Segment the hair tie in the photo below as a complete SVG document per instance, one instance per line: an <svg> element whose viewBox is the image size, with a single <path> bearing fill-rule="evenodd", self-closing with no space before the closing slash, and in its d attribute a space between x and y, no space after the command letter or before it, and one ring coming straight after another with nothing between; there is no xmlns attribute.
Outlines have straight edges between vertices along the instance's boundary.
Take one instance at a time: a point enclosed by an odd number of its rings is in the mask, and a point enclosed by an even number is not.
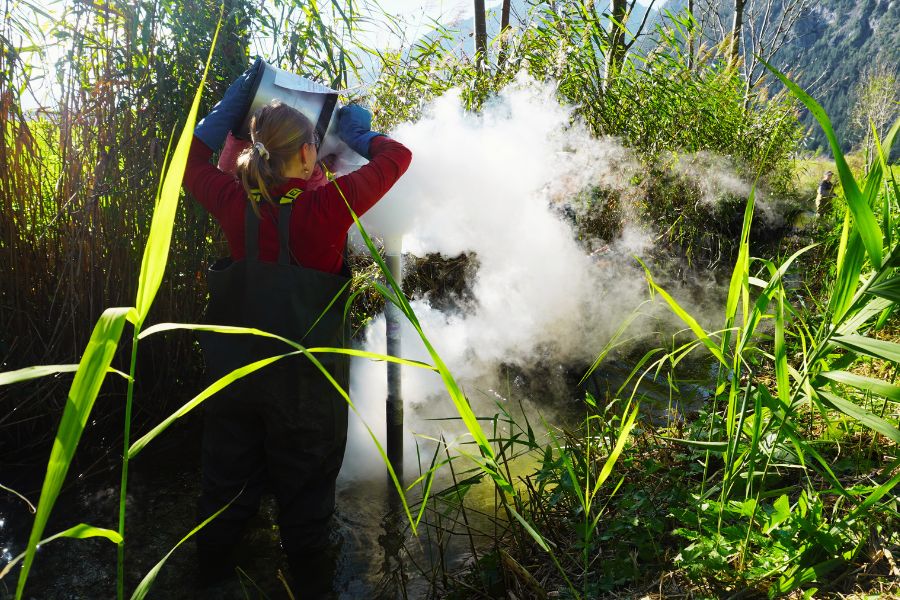
<svg viewBox="0 0 900 600"><path fill-rule="evenodd" d="M265 147L262 142L257 141L253 143L253 148L255 148L264 159L268 160L270 155L268 151Z"/></svg>

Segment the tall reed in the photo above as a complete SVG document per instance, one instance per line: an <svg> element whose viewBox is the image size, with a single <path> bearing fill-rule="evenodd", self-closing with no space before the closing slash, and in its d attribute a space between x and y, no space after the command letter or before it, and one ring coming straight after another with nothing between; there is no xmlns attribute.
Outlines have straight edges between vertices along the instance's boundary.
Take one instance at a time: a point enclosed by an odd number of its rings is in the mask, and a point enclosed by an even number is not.
<svg viewBox="0 0 900 600"><path fill-rule="evenodd" d="M715 397L721 407L711 410L705 439L682 441L705 450L703 483L697 497L696 519L698 539L711 527L720 541L695 542L686 555L702 563L701 554L726 542L725 532L735 518L735 506L742 506L743 539L736 541L738 571L754 559L753 550L761 535L795 524L789 517L797 510L805 516L808 505L821 495L835 495L848 507L818 527L827 527L828 535L802 534L784 563L767 574L779 576L774 590L784 594L825 576L828 572L857 555L868 532L856 522L864 510L876 507L900 481L888 464L873 485L851 491L842 484L810 433L820 426L805 423L818 417L826 424L830 414L840 414L863 429L900 444L896 417L875 413L852 397L878 397L890 408L900 397L900 386L855 373L851 368L859 359L872 358L895 364L900 360L900 344L872 336L896 306L900 252L896 238L898 189L895 181L884 182L888 153L900 131L899 120L885 138L877 164L858 181L848 167L824 110L811 97L775 69L771 70L818 120L831 144L847 203L834 284L824 286L830 292L819 314L807 314L791 305L791 296L784 283L785 273L811 246L801 249L780 264L750 257L749 229L755 212L752 195L747 205L738 258L732 274L722 330L707 331L647 274L649 283L715 359L719 366ZM806 475L800 498L769 487L771 475L786 454L793 454ZM872 212L884 197L883 230ZM770 321L775 333L767 344L760 328ZM775 380L768 384L760 376L770 368ZM813 482L813 474L828 484L825 490ZM695 342L675 351L680 354L697 346ZM772 511L783 515L777 523L772 521ZM765 501L773 496L779 497L774 507ZM788 357L788 340L797 355ZM699 507L712 506L712 513ZM721 413L721 423L712 417Z"/></svg>
<svg viewBox="0 0 900 600"><path fill-rule="evenodd" d="M204 84L212 59L218 32L217 28L203 74L189 112L158 189L140 269L134 306L104 310L78 365L48 463L32 529L25 552L16 590L17 599L22 597L38 545L60 537L103 536L118 544L117 598L124 598L126 499L129 459L173 422L232 381L281 358L302 352L315 364L353 407L347 392L341 389L315 357L315 352L338 352L421 367L428 365L349 349L319 348L307 349L289 340L282 340L295 350L238 369L211 386L135 443L131 444L132 409L139 343L146 333L177 328L208 329L231 334L271 335L260 331L237 328L168 324L141 332L158 294L168 265L180 195L181 182ZM85 525L81 525L42 540L50 514L58 497L101 386L111 371L127 379L124 427L124 449L121 476L118 532ZM496 467L490 445L460 389L421 329L411 307L381 260L371 240L363 231L367 244L392 289L381 287L381 292L391 301L397 303L419 332L447 386L448 393L480 449L479 467L487 471L504 491L514 491ZM27 367L0 375L0 383L7 384L72 370L72 365ZM114 369L112 365L126 321L133 326L129 371L127 375ZM405 492L373 433L373 439L395 481L399 495L406 506ZM160 562L136 591L134 597L142 597L160 566ZM118 17L107 12L97 35L107 35L106 27ZM98 216L102 214L103 203L98 199L89 206ZM414 528L421 514L414 518L407 507L407 513ZM430 472L423 482L427 492L431 481ZM95 178L95 184L103 178L102 170ZM78 131L73 127L62 131Z"/></svg>

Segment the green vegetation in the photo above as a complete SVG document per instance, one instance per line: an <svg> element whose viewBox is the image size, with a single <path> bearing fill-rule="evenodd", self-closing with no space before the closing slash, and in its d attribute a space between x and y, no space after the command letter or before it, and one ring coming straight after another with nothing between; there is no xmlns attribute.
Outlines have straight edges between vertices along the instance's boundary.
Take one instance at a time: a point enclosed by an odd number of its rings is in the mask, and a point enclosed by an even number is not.
<svg viewBox="0 0 900 600"><path fill-rule="evenodd" d="M784 43L772 64L787 73L804 88L809 90L828 110L843 151L857 148L863 143L868 131L867 123L859 123L854 117L860 105L860 86L866 78L866 74L877 67L892 70L900 62L900 8L894 3L877 0L817 0L813 2L765 1L747 2L748 7L755 4L755 29L759 32L767 27L772 31L782 20L783 11L805 6L784 39ZM811 114L804 111L800 119L810 138L803 145L812 150L830 153L830 143ZM698 11L706 10L708 6L716 8L722 23L731 24L734 3L709 3L698 0L693 3ZM708 18L706 35L697 44L709 47L716 45L717 19ZM663 7L674 12L685 10L689 3L685 0L672 0ZM892 124L895 116L878 126ZM761 10L767 4L771 10Z"/></svg>
<svg viewBox="0 0 900 600"><path fill-rule="evenodd" d="M607 19L578 2L534 2L531 27L504 33L498 58L479 69L443 26L393 52L353 44L363 25L402 32L402 23L356 11L338 0L298 6L281 0L262 6L236 1L218 4L80 4L52 23L49 34L66 44L59 111L29 116L22 105L32 77L27 58L46 46L37 25L50 17L34 4L21 3L0 26L1 164L8 175L0 180L0 358L0 434L17 456L49 454L30 538L19 569L15 597L23 598L37 545L61 537L103 537L118 545L117 595L125 598L127 548L140 543L140 533L125 529L129 459L229 383L282 357L303 353L321 368L315 354L338 351L437 371L446 387L448 415L461 420L473 442L457 455L442 444L415 484L404 489L388 464L411 533L436 537L438 547L461 535L469 541L472 560L462 567L443 562L423 570L436 597L594 597L656 590L707 597L830 593L857 589L897 593L899 457L896 302L900 299L900 196L897 167L888 164L900 125L872 133L870 159L848 160L824 110L800 88L775 71L751 98L738 72L724 67L714 51L699 63L683 47L694 20L683 14L665 21L657 47L628 59L613 82L602 80ZM520 72L559 82L558 92L595 135L615 135L636 152L643 169L636 212L697 270L715 267L728 283L720 327L709 331L668 293L657 263L644 266L651 294L685 324L684 331L631 357L627 381L605 395L585 396L581 423L568 427L532 422L503 409L484 427L366 234L368 271L354 283L356 324L385 302L394 302L420 335L432 365L352 350L307 348L285 339L285 353L238 369L174 408L165 399L180 386L196 390L198 355L189 338L155 334L196 328L206 299L199 268L222 248L205 213L180 198L180 182L194 121L246 62L252 30L274 41L272 61L346 89L371 61L380 73L366 95L382 128L417 117L427 100L458 86L466 109L476 111ZM721 153L764 188L806 202L821 169L798 185L792 156L802 136L796 117L800 103L817 119L832 150L841 191L832 209L838 220L787 248L756 243L756 196L720 199L719 213L697 211L700 190L671 167L680 154ZM108 416L124 423L118 526L114 530L82 524L45 538L45 529L103 388L124 407ZM581 235L610 239L623 227L625 199L600 187L586 192L606 213L591 212L579 223ZM707 401L692 412L677 403L687 361L711 362ZM660 416L642 408L642 381L668 381L673 409ZM627 322L592 365L585 379L618 352ZM489 487L492 509L478 515L469 500L480 485ZM144 598L171 551L148 573L131 597ZM446 489L432 489L439 469L455 483ZM236 335L271 335L260 331L220 327L215 330ZM131 353L119 343L130 323ZM800 272L802 287L786 282Z"/></svg>
<svg viewBox="0 0 900 600"><path fill-rule="evenodd" d="M801 589L804 597L846 591L875 591L892 597L899 593L892 550L900 544L896 486L900 483L897 418L900 389L893 383L900 347L888 326L896 301L898 251L896 236L900 187L882 152L876 166L859 182L847 168L839 168L844 189L851 191L863 216L855 220L847 203L832 292L807 304L785 287L785 273L812 248L807 246L780 263L750 257L749 235L754 213L753 195L749 198L721 330L707 331L646 273L651 287L691 331L690 339L672 347L652 349L637 360L628 381L605 398L585 397L586 416L579 427L537 438L529 421L517 423L502 407L493 424L498 455L538 466L518 480L525 525L493 515L496 534L461 578L444 578L448 597L469 597L473 589L490 597L546 597L546 590L566 590L567 597L586 598L657 591L663 596L688 591L699 597L784 596ZM709 401L692 421L675 412L661 426L648 418L635 428L633 407L643 379L664 373L675 389L686 357L706 349L717 366ZM471 529L451 525L474 520L461 500L480 476L470 472L453 487L431 497L432 509L444 534L477 536ZM831 127L815 101L786 79L785 84ZM868 254L860 222L867 222L877 243ZM883 233L872 209L883 201L887 207ZM900 129L899 120L887 136L884 148L893 144ZM531 529L544 533L543 544L529 540ZM845 164L836 139L831 135L838 164ZM591 368L600 368L615 339ZM862 584L854 578L862 572L868 577Z"/></svg>

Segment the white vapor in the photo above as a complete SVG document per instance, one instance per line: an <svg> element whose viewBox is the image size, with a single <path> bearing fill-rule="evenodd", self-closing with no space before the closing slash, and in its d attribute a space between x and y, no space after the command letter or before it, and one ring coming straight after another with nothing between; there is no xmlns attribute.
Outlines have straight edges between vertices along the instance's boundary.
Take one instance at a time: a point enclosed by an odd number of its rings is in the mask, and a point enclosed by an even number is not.
<svg viewBox="0 0 900 600"><path fill-rule="evenodd" d="M437 100L419 122L399 126L391 135L411 149L414 157L410 169L383 200L361 220L369 233L386 237L403 233L403 251L416 255L438 253L450 257L465 253L477 255L478 271L470 283L473 300L464 312L444 313L432 307L426 298L414 299L413 306L427 336L470 396L497 384L492 380L499 365L567 364L592 360L625 318L646 298L646 282L632 254L649 248L649 235L636 226L628 226L620 240L609 240L609 250L600 257L588 255L554 205L593 184L625 190L636 166L629 153L612 139L593 139L582 125L570 125L570 112L555 100L553 87L522 79L506 90L479 114L463 112L457 94L450 93ZM436 433L421 417L451 417L455 410L450 402L433 402L446 396L439 376L424 370L403 366L403 395L407 408L407 426L416 432ZM369 425L383 437L386 365L355 359L351 381L351 396ZM372 444L354 418L343 477L355 478L381 472ZM403 357L431 362L414 329L406 323L402 335ZM384 316L368 327L366 350L385 353Z"/></svg>
<svg viewBox="0 0 900 600"><path fill-rule="evenodd" d="M661 323L670 334L683 327L662 302L648 303L647 281L636 258L649 259L655 236L631 211L644 199L638 182L645 176L637 159L614 138L595 138L556 100L554 87L521 77L476 114L463 111L458 94L451 92L436 100L418 122L403 124L390 134L414 153L410 169L382 201L361 219L368 233L388 239L403 235L403 251L420 257L435 252L450 258L465 253L477 260L477 271L468 282L471 296L459 309L446 313L430 303L427 296L413 299L412 305L426 335L463 388L479 416L493 416L497 389L502 395L507 384L497 380L500 367L552 369L590 363L626 319L637 309L644 315L632 327L651 332ZM411 433L452 436L463 428L447 421L429 422L428 418L449 418L456 414L438 374L404 365L402 383L407 416L407 473L417 466ZM560 207L595 186L616 196L625 222L616 239L580 241ZM728 159L701 154L685 157L672 171L698 184L703 204L711 206L722 194L747 197L751 185L737 176ZM385 363L354 359L350 395L366 423L384 440L384 405L387 392ZM696 275L681 284L667 284L668 290L702 324L718 323L722 302L712 276L700 281ZM353 417L343 478L383 477L379 458L358 420ZM402 357L432 363L412 325L402 324ZM365 350L386 353L385 317L379 315L366 331ZM758 197L763 214L768 210L764 197Z"/></svg>

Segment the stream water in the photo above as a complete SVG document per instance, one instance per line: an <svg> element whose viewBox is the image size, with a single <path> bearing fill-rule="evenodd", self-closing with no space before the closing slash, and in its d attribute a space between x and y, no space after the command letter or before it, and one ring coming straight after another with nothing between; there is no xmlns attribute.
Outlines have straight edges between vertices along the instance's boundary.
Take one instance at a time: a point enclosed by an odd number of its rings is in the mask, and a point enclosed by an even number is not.
<svg viewBox="0 0 900 600"><path fill-rule="evenodd" d="M132 461L128 486L126 580L129 591L197 522L195 511L199 490L199 430L194 425L169 432L163 446ZM341 554L335 586L341 598L396 597L398 590L390 588L398 565L396 557L386 553L386 547L396 555L404 544L407 529L393 509L386 478L365 482L340 482L332 539ZM115 598L116 546L105 539L59 539L40 548L27 585L26 598L70 600ZM287 598L283 585L277 580L277 569L287 571L274 523L275 503L266 497L258 517L250 523L238 551L240 563L246 574L240 578L249 598ZM118 506L119 466L111 464L87 477L79 478L61 494L47 529L48 534L82 522L101 527L116 529ZM198 597L194 585L195 558L193 540L188 540L169 557L151 590L150 598L185 599ZM5 562L23 550L32 518L24 502L3 497L0 503L0 551ZM0 582L0 599L13 598L18 568ZM245 598L238 585L233 590L221 589L223 597ZM422 587L422 582L411 581L407 585Z"/></svg>
<svg viewBox="0 0 900 600"><path fill-rule="evenodd" d="M455 571L471 554L473 539L448 533L453 528L434 513L428 513L417 535L413 535L386 476L379 474L361 479L340 478L332 538L340 557L334 588L340 598L428 598L430 581L437 574ZM128 487L126 589L130 590L197 524L195 502L199 495L200 420L195 418L166 432L131 463ZM26 588L26 597L41 600L107 599L115 597L116 546L103 538L81 540L59 539L40 548ZM116 529L118 509L119 469L117 449L83 473L69 472L68 483L55 506L45 536L80 523ZM231 590L234 598L288 598L283 585L277 578L277 570L287 571L274 523L275 502L268 498L243 538L238 556L246 574L240 578L244 587ZM689 381L669 382L662 379L647 379L639 388L646 414L658 421L701 405L708 395L705 386ZM617 390L630 371L628 363L610 363L580 388L573 387L554 401L556 424L575 421L585 414L581 402L585 389L600 399ZM197 597L194 587L195 558L193 540L188 540L172 553L152 588L149 598L186 599ZM24 502L5 493L0 496L0 557L4 563L23 550L33 518ZM512 405L530 397L547 397L540 376L514 378ZM492 513L493 496L489 485L483 492L466 495L467 505L478 504L467 518ZM12 599L19 567L0 582L0 600ZM41 481L30 481L20 487L34 500ZM448 485L446 472L433 491ZM491 528L489 517L473 529Z"/></svg>

